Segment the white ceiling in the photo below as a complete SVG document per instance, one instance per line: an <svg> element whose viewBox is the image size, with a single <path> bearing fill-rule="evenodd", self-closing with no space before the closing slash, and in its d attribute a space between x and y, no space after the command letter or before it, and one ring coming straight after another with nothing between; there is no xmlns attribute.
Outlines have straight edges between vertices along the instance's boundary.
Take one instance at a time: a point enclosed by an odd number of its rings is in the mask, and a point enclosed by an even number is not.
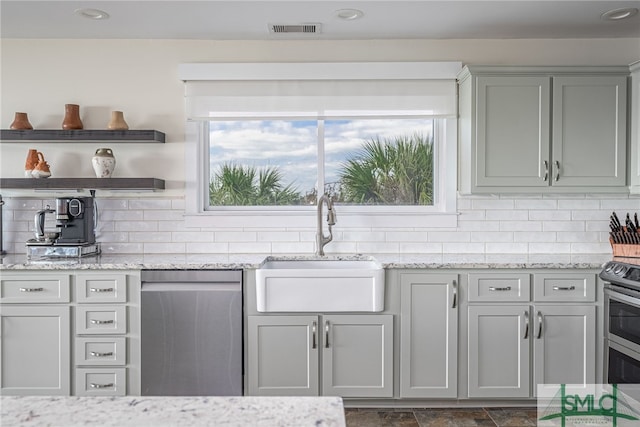
<svg viewBox="0 0 640 427"><path fill-rule="evenodd" d="M640 8L640 1L590 0L536 0L487 1L389 0L294 0L274 1L267 0L133 1L108 0L96 1L72 1L0 0L0 35L4 38L184 39L237 40L310 39L466 39L489 38L640 38L640 13L629 19L614 22L602 20L599 15L608 10L629 7ZM273 34L268 31L268 24L298 24L303 23L321 23L320 34ZM110 16L108 20L96 21L77 16L73 11L79 8L94 8L106 11ZM343 8L357 8L365 13L359 20L345 21L335 17L335 11Z"/></svg>

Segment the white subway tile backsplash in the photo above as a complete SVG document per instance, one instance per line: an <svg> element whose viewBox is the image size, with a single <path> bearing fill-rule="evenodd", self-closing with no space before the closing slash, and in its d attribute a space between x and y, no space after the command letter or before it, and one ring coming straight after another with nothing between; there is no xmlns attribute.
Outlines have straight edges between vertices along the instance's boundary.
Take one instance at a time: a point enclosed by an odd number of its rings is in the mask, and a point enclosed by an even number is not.
<svg viewBox="0 0 640 427"><path fill-rule="evenodd" d="M502 220L521 221L525 221L528 219L528 215L530 211L524 210L486 210L486 220Z"/></svg>
<svg viewBox="0 0 640 427"><path fill-rule="evenodd" d="M289 232L283 231L279 232L269 231L260 231L256 233L256 240L260 242L298 242L300 239L300 233L296 232Z"/></svg>
<svg viewBox="0 0 640 427"><path fill-rule="evenodd" d="M562 209L583 210L587 209L590 210L600 210L600 200L584 200L558 200L558 209Z"/></svg>
<svg viewBox="0 0 640 427"><path fill-rule="evenodd" d="M148 232L154 232L158 230L158 226L157 222L151 221L114 221L114 231L120 231L139 232L143 231Z"/></svg>
<svg viewBox="0 0 640 427"><path fill-rule="evenodd" d="M443 243L443 247L442 252L445 254L449 254L464 253L468 254L475 253L484 253L486 248L485 247L485 243Z"/></svg>
<svg viewBox="0 0 640 427"><path fill-rule="evenodd" d="M552 195L529 194L510 196L476 195L458 197L458 226L451 228L427 227L404 223L397 228L365 226L354 222L350 227L343 219L334 228L334 240L325 247L326 254L346 254L421 253L449 258L465 254L475 259L506 261L511 253L518 259L524 253L530 254L530 260L556 260L558 256L597 253L612 253L608 242L609 216L615 210L622 219L626 213L640 212L640 198L615 195ZM222 223L215 227L197 225L205 223L184 219L184 198L162 198L146 199L126 198L98 199L100 213L96 235L104 253L134 253L163 254L167 253L232 254L236 253L313 254L315 250L315 221L300 221L291 223L291 227L276 226L272 221L257 221L252 227ZM33 236L33 215L45 205L54 203L54 199L13 198L6 198L3 214L4 248L19 253L25 252L24 242ZM46 227L55 227L50 217Z"/></svg>
<svg viewBox="0 0 640 427"><path fill-rule="evenodd" d="M228 232L214 232L214 238L216 242L225 242L223 241L232 242L257 242L257 232Z"/></svg>
<svg viewBox="0 0 640 427"><path fill-rule="evenodd" d="M571 243L571 253L581 253L585 254L594 253L607 253L611 252L611 247L609 243Z"/></svg>
<svg viewBox="0 0 640 427"><path fill-rule="evenodd" d="M543 210L539 211L528 211L528 219L535 221L547 221L551 222L560 221L566 221L571 219L571 211L549 210Z"/></svg>
<svg viewBox="0 0 640 427"><path fill-rule="evenodd" d="M172 207L172 201L169 199L141 199L137 200L129 200L129 210L155 210L159 209L164 210L170 210Z"/></svg>
<svg viewBox="0 0 640 427"><path fill-rule="evenodd" d="M498 209L499 210L514 209L515 204L513 200L509 199L503 200L493 200L473 199L472 202L472 209L475 210L479 209L492 210Z"/></svg>
<svg viewBox="0 0 640 427"><path fill-rule="evenodd" d="M499 243L487 242L485 245L485 249L487 254L493 253L512 254L522 254L528 252L528 243Z"/></svg>
<svg viewBox="0 0 640 427"><path fill-rule="evenodd" d="M184 221L184 211L162 210L144 210L144 220L174 221Z"/></svg>
<svg viewBox="0 0 640 427"><path fill-rule="evenodd" d="M171 237L170 241L177 242L213 242L214 238L214 232L199 232L189 231L187 232L175 232L169 233Z"/></svg>
<svg viewBox="0 0 640 427"><path fill-rule="evenodd" d="M399 243L399 249L400 253L414 253L435 254L439 254L443 252L443 243Z"/></svg>
<svg viewBox="0 0 640 427"><path fill-rule="evenodd" d="M471 242L488 242L486 241L495 242L514 242L513 232L491 232L485 231L479 232L473 231L475 232L471 232Z"/></svg>
<svg viewBox="0 0 640 427"><path fill-rule="evenodd" d="M538 221L501 221L499 231L531 231L533 232L538 231L542 231L542 222Z"/></svg>
<svg viewBox="0 0 640 427"><path fill-rule="evenodd" d="M521 231L513 232L514 242L556 242L556 232L539 232Z"/></svg>
<svg viewBox="0 0 640 427"><path fill-rule="evenodd" d="M557 238L557 242L599 242L599 234L596 232L577 232L561 231L556 232Z"/></svg>
<svg viewBox="0 0 640 427"><path fill-rule="evenodd" d="M543 224L543 231L585 231L585 221L548 221Z"/></svg>
<svg viewBox="0 0 640 427"><path fill-rule="evenodd" d="M540 253L545 254L564 253L566 254L571 252L571 245L568 243L529 243L529 247L528 249L529 253Z"/></svg>
<svg viewBox="0 0 640 427"><path fill-rule="evenodd" d="M558 201L556 200L529 199L524 200L515 200L515 209L540 210L556 210L558 207Z"/></svg>
<svg viewBox="0 0 640 427"><path fill-rule="evenodd" d="M255 242L249 243L239 242L229 242L229 252L232 253L271 253L271 244L269 243L259 242L261 243Z"/></svg>
<svg viewBox="0 0 640 427"><path fill-rule="evenodd" d="M150 242L154 243L161 242L171 242L171 232L129 232L129 240L132 242L140 242L145 243Z"/></svg>
<svg viewBox="0 0 640 427"><path fill-rule="evenodd" d="M428 232L428 241L433 242L470 242L470 238L471 234L470 232Z"/></svg>
<svg viewBox="0 0 640 427"><path fill-rule="evenodd" d="M144 253L186 253L186 243L177 243L144 243Z"/></svg>

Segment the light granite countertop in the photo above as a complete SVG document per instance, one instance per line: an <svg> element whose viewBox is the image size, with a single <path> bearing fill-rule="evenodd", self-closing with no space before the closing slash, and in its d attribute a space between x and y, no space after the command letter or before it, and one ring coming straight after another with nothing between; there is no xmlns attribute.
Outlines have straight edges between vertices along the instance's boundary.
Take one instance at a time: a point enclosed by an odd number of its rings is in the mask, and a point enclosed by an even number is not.
<svg viewBox="0 0 640 427"><path fill-rule="evenodd" d="M0 423L3 427L16 426L26 427L45 426L58 426L63 427L88 426L149 427L179 426L198 427L205 426L228 427L234 426L277 427L345 427L345 420L342 398L338 397L94 397L58 397L42 396L12 397L2 396L1 401Z"/></svg>
<svg viewBox="0 0 640 427"><path fill-rule="evenodd" d="M231 254L153 254L139 255L133 254L119 255L105 254L83 258L61 259L29 259L23 254L9 254L0 258L0 270L62 270L66 269L89 270L137 270L141 269L156 270L186 269L195 270L225 270L258 268L267 259L280 260L303 259L307 260L320 259L375 259L385 268L561 268L599 269L606 262L613 258L611 254L482 254L416 254L330 255L319 257L312 254L306 255Z"/></svg>
<svg viewBox="0 0 640 427"><path fill-rule="evenodd" d="M224 254L147 254L143 255L129 254L117 255L105 254L77 259L36 259L28 260L24 254L7 254L0 259L0 270L74 269L123 270L152 269L251 269L258 268L266 259L279 260L302 259L308 260L317 259L375 259L385 268L391 269L410 268L433 269L474 269L519 268L600 269L604 263L612 259L612 254L450 254L413 254L333 255L319 257L312 255Z"/></svg>

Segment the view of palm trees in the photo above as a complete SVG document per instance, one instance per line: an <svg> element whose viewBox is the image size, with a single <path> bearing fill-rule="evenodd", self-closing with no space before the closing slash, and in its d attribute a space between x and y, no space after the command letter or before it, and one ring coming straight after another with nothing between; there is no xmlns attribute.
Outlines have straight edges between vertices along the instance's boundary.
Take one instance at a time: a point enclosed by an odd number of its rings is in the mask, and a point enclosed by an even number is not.
<svg viewBox="0 0 640 427"><path fill-rule="evenodd" d="M359 150L348 156L338 169L338 181L326 184L325 191L336 203L367 205L433 205L434 150L432 138L416 133L388 138L375 137L364 142ZM217 170L213 172L209 187L210 205L215 206L239 206L296 205L314 204L317 193L315 189L301 190L292 183L285 183L278 166L266 166L261 168L239 165L232 162L225 162L218 166Z"/></svg>

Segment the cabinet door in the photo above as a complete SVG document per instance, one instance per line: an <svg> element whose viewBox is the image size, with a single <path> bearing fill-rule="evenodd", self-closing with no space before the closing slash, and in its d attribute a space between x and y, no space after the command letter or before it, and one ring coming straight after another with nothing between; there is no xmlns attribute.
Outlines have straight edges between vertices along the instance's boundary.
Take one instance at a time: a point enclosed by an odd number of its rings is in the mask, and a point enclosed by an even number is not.
<svg viewBox="0 0 640 427"><path fill-rule="evenodd" d="M270 395L291 396L308 395L315 396L319 394L318 351L318 316L248 316L248 395Z"/></svg>
<svg viewBox="0 0 640 427"><path fill-rule="evenodd" d="M529 317L530 305L493 305L491 306L469 306L468 311L468 370L469 380L468 387L469 397L495 398L530 397L530 362L529 337L531 330Z"/></svg>
<svg viewBox="0 0 640 427"><path fill-rule="evenodd" d="M322 375L323 383L322 394L349 397L393 397L393 315L324 315L323 320L323 371Z"/></svg>
<svg viewBox="0 0 640 427"><path fill-rule="evenodd" d="M3 306L1 310L0 373L1 395L70 395L70 307L10 306Z"/></svg>
<svg viewBox="0 0 640 427"><path fill-rule="evenodd" d="M454 274L402 274L400 279L401 287L401 326L400 349L400 397L428 397L453 398L457 397L457 339L458 335L457 284L458 276Z"/></svg>
<svg viewBox="0 0 640 427"><path fill-rule="evenodd" d="M549 184L547 172L549 165L550 78L543 76L510 76L506 77L488 76L478 76L477 83L476 111L477 115L476 154L477 159L476 180L476 187L505 186L547 187Z"/></svg>
<svg viewBox="0 0 640 427"><path fill-rule="evenodd" d="M581 384L586 385L595 383L596 369L595 355L596 351L596 321L595 306L557 306L535 305L535 326L532 331L534 343L534 395L537 395L537 385L544 384Z"/></svg>
<svg viewBox="0 0 640 427"><path fill-rule="evenodd" d="M552 159L553 163L552 180L554 186L624 186L626 182L626 154L627 136L626 131L627 79L623 76L565 76L553 78L553 120Z"/></svg>

